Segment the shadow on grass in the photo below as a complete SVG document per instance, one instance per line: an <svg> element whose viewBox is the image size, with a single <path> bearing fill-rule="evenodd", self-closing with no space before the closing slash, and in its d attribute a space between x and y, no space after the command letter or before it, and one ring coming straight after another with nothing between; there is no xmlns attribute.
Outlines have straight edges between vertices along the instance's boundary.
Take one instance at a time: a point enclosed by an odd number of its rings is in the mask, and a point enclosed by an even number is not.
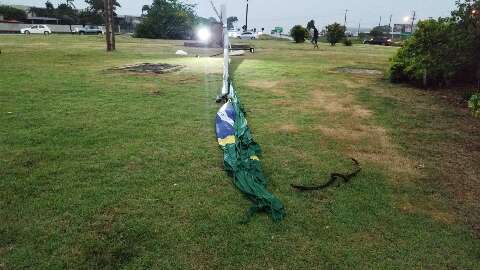
<svg viewBox="0 0 480 270"><path fill-rule="evenodd" d="M244 60L244 58L232 58L230 65L230 71L229 69L231 79L234 80L235 80L235 74L236 70L237 70Z"/></svg>

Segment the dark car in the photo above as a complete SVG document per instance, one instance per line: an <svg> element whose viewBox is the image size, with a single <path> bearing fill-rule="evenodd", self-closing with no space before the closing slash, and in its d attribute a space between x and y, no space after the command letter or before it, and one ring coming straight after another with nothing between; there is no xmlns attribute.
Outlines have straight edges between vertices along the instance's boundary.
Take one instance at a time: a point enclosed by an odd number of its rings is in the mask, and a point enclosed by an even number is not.
<svg viewBox="0 0 480 270"><path fill-rule="evenodd" d="M104 31L100 27L91 25L88 25L83 27L78 28L80 27L75 28L73 32L78 34L80 35L93 34L95 35L104 34Z"/></svg>
<svg viewBox="0 0 480 270"><path fill-rule="evenodd" d="M377 38L373 38L369 40L365 40L364 43L364 44L377 45L391 46L393 44L391 39L387 37L379 37Z"/></svg>

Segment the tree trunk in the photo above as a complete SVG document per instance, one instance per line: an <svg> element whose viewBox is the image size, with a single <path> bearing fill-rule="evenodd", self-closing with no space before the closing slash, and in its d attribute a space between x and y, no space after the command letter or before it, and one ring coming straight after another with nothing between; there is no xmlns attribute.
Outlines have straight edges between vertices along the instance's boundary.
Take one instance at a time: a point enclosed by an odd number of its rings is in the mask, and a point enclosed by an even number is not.
<svg viewBox="0 0 480 270"><path fill-rule="evenodd" d="M105 33L106 39L107 51L114 51L115 49L115 34L113 26L113 0L104 0L104 4L105 26L106 30Z"/></svg>

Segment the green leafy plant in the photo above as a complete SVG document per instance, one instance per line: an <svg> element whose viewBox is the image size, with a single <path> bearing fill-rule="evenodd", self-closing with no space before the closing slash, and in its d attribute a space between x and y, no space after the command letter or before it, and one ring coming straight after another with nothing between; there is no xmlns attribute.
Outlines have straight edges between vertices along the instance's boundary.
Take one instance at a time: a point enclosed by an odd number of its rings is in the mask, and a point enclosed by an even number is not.
<svg viewBox="0 0 480 270"><path fill-rule="evenodd" d="M391 32L391 28L389 25L385 25L383 26L377 26L372 29L370 33L370 36L375 37L382 37L387 35Z"/></svg>
<svg viewBox="0 0 480 270"><path fill-rule="evenodd" d="M335 24L328 25L326 28L326 36L329 43L333 46L334 46L339 42L345 37L345 33L346 29L345 26L343 26L337 23L333 23Z"/></svg>
<svg viewBox="0 0 480 270"><path fill-rule="evenodd" d="M27 15L25 11L20 9L4 5L0 5L0 15L3 15L4 19L9 20L20 20L18 21L25 20L27 17Z"/></svg>
<svg viewBox="0 0 480 270"><path fill-rule="evenodd" d="M480 117L480 93L478 93L471 96L468 102L468 106L471 112L474 117Z"/></svg>
<svg viewBox="0 0 480 270"><path fill-rule="evenodd" d="M353 44L352 40L347 38L347 39L344 40L343 43L345 46L352 46Z"/></svg>
<svg viewBox="0 0 480 270"><path fill-rule="evenodd" d="M189 39L193 32L193 28L196 24L198 20L195 13L195 6L191 4L185 4L184 2L177 0L154 0L147 14L143 18L142 22L137 26L135 34L136 37L147 38L181 39Z"/></svg>
<svg viewBox="0 0 480 270"><path fill-rule="evenodd" d="M296 43L304 43L309 34L308 33L307 29L300 25L296 25L291 29L290 34L292 38L293 38Z"/></svg>
<svg viewBox="0 0 480 270"><path fill-rule="evenodd" d="M391 60L390 75L391 82L407 82L415 84L423 84L423 86L439 86L448 85L452 83L472 83L475 79L476 72L479 68L480 50L477 49L480 47L480 16L478 16L476 10L480 10L480 1L476 0L466 0L462 1L457 1L458 10L452 12L452 16L447 18L431 19L419 22L415 32L412 37L405 41L404 45Z"/></svg>

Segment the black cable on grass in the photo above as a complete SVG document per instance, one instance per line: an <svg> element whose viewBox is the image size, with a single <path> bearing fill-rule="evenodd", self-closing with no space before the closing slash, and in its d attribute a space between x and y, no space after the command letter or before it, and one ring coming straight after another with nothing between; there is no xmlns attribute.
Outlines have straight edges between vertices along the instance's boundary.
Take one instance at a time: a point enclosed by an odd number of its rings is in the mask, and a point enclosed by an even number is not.
<svg viewBox="0 0 480 270"><path fill-rule="evenodd" d="M331 186L335 183L337 179L343 179L344 182L347 183L354 177L360 173L362 169L361 168L359 163L356 159L352 158L353 164L354 162L355 170L351 173L349 174L331 173L330 178L328 182L324 184L316 186L304 186L291 184L292 188L296 189L303 192L310 191L316 191L321 190L327 188Z"/></svg>

